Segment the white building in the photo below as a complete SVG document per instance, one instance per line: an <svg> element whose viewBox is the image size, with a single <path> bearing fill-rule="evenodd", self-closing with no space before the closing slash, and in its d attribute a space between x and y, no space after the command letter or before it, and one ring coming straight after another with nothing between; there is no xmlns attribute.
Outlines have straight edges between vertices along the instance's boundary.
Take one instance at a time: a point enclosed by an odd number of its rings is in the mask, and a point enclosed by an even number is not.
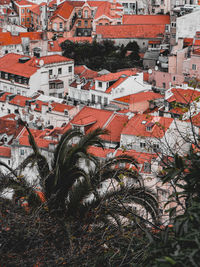
<svg viewBox="0 0 200 267"><path fill-rule="evenodd" d="M177 18L176 23L176 42L177 42L179 38L194 38L196 34L197 31L200 31L200 11L199 9L196 11L183 16Z"/></svg>
<svg viewBox="0 0 200 267"><path fill-rule="evenodd" d="M40 58L24 56L16 54L10 54L6 55L0 59L0 90L16 94L27 96L31 96L38 91L41 91L43 94L62 98L68 90L69 82L73 79L74 73L74 64L73 60L67 58L59 55L46 56Z"/></svg>

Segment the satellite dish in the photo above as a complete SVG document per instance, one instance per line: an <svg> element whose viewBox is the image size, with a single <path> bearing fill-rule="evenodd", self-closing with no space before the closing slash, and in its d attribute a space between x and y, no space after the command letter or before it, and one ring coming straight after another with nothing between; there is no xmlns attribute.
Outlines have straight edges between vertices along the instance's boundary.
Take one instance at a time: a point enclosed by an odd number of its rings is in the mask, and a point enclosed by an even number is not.
<svg viewBox="0 0 200 267"><path fill-rule="evenodd" d="M42 67L44 64L44 60L41 59L39 62L39 66Z"/></svg>
<svg viewBox="0 0 200 267"><path fill-rule="evenodd" d="M151 74L152 74L152 69L148 69L148 73Z"/></svg>
<svg viewBox="0 0 200 267"><path fill-rule="evenodd" d="M155 66L155 70L157 71L158 70L158 66Z"/></svg>

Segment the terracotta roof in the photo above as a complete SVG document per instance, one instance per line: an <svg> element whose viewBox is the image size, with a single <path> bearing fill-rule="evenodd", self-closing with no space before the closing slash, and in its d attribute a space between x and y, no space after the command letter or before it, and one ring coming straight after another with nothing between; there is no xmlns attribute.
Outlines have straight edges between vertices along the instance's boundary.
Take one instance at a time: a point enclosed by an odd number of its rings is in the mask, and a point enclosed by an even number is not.
<svg viewBox="0 0 200 267"><path fill-rule="evenodd" d="M50 140L44 139L45 131L40 130L30 129L31 132L33 136L38 147L43 148L48 148L49 144L57 144L57 141L53 140ZM28 135L29 135L26 129L23 130L25 131L23 131L18 139L19 140L19 144L23 146L30 146Z"/></svg>
<svg viewBox="0 0 200 267"><path fill-rule="evenodd" d="M110 149L106 148L102 149L101 147L90 146L88 150L89 153L99 158L102 158L106 159L108 154L116 152L115 151L114 149Z"/></svg>
<svg viewBox="0 0 200 267"><path fill-rule="evenodd" d="M101 34L103 39L108 38L106 39L119 38L155 38L162 37L165 32L165 25L152 25L148 24L150 25L104 25L101 26L97 25L96 30L96 34Z"/></svg>
<svg viewBox="0 0 200 267"><path fill-rule="evenodd" d="M31 5L33 5L33 3L26 0L19 0L15 1L16 4L20 6Z"/></svg>
<svg viewBox="0 0 200 267"><path fill-rule="evenodd" d="M94 18L95 20L102 16L105 16L111 19L117 18L121 18L122 17L115 12L116 13L112 15L111 11L112 3L110 2L104 1L103 3L98 6L96 13Z"/></svg>
<svg viewBox="0 0 200 267"><path fill-rule="evenodd" d="M163 96L157 93L152 92L148 91L149 92L142 92L134 94L133 94L123 97L115 99L116 101L128 103L136 103L145 101L149 101L154 99L163 98Z"/></svg>
<svg viewBox="0 0 200 267"><path fill-rule="evenodd" d="M152 160L158 158L158 154L152 153L136 152L138 151L132 150L128 150L124 151L120 149L118 149L116 155L116 156L120 156L125 154L132 157L136 160L138 164L137 165L138 168L137 169L134 165L130 166L131 165L127 166L130 168L130 167L136 171L138 171L140 173L146 173L146 169L145 171L144 166L145 163L150 163L151 165Z"/></svg>
<svg viewBox="0 0 200 267"><path fill-rule="evenodd" d="M20 133L23 128L23 126L22 125L18 125L17 121L13 118L9 117L1 117L0 120L0 134L4 134L4 133L8 135L8 136L12 136L12 138L13 138L17 137L19 133Z"/></svg>
<svg viewBox="0 0 200 267"><path fill-rule="evenodd" d="M127 14L123 15L123 24L132 24L136 25L138 24L142 25L146 24L153 25L153 24L157 25L161 25L170 24L170 16L168 15L125 15Z"/></svg>
<svg viewBox="0 0 200 267"><path fill-rule="evenodd" d="M193 51L193 54L198 55L200 55L200 48L196 49Z"/></svg>
<svg viewBox="0 0 200 267"><path fill-rule="evenodd" d="M52 107L52 111L60 112L64 112L64 110L70 110L74 108L74 106L72 106L64 104L57 103L53 102L51 105Z"/></svg>
<svg viewBox="0 0 200 267"><path fill-rule="evenodd" d="M42 105L47 106L49 105L47 104L49 103L45 102L39 100L35 100L37 101L31 103L31 105L36 105L35 109L33 110L40 112L41 112L42 108Z"/></svg>
<svg viewBox="0 0 200 267"><path fill-rule="evenodd" d="M9 103L15 105L23 107L25 107L26 101L28 100L32 100L32 98L19 95L17 95L10 101L9 102Z"/></svg>
<svg viewBox="0 0 200 267"><path fill-rule="evenodd" d="M64 132L70 128L71 128L71 125L86 125L90 124L90 128L89 126L86 130L86 134L87 133L98 128L103 128L103 127L106 123L113 113L113 111L104 110L92 108L87 106L85 106L70 122L67 126L63 128L63 132Z"/></svg>
<svg viewBox="0 0 200 267"><path fill-rule="evenodd" d="M59 44L58 40L54 40L56 41L48 41L48 51L51 52L62 52L62 49L60 45Z"/></svg>
<svg viewBox="0 0 200 267"><path fill-rule="evenodd" d="M172 88L171 91L174 94L166 100L169 102L177 101L176 102L178 103L187 104L192 102L198 98L200 97L200 91L196 91L195 89L186 89Z"/></svg>
<svg viewBox="0 0 200 267"><path fill-rule="evenodd" d="M29 78L32 75L36 72L38 68L35 66L33 66L29 63L31 63L31 60L28 61L24 63L20 63L19 60L19 59L23 57L22 55L11 53L10 53L0 58L0 71L4 71L5 72L14 74Z"/></svg>
<svg viewBox="0 0 200 267"><path fill-rule="evenodd" d="M193 38L184 38L184 45L188 46L193 45Z"/></svg>
<svg viewBox="0 0 200 267"><path fill-rule="evenodd" d="M96 71L94 71L90 69L86 66L85 65L81 65L79 66L75 66L74 70L74 74L79 75L80 78L84 77L84 78L88 79L92 79L98 76L98 72Z"/></svg>
<svg viewBox="0 0 200 267"><path fill-rule="evenodd" d="M11 157L11 148L10 147L0 146L0 157L12 158Z"/></svg>
<svg viewBox="0 0 200 267"><path fill-rule="evenodd" d="M48 55L50 56L45 56L40 58L40 60L43 60L45 65L48 64L63 62L73 61L74 60L60 55Z"/></svg>
<svg viewBox="0 0 200 267"><path fill-rule="evenodd" d="M126 77L119 77L119 78L116 82L106 89L105 93L111 93L112 91L112 89L116 88L118 86L128 78L128 76Z"/></svg>
<svg viewBox="0 0 200 267"><path fill-rule="evenodd" d="M53 15L50 19L52 20L58 16L62 17L65 20L67 20L70 16L71 15L74 8L72 4L68 1L63 2L65 3L60 4L53 14Z"/></svg>
<svg viewBox="0 0 200 267"><path fill-rule="evenodd" d="M120 76L124 75L129 76L136 75L137 71L134 69L130 69L128 70L120 71L116 73L109 73L96 78L95 79L95 80L102 81L112 81L116 80L120 78Z"/></svg>
<svg viewBox="0 0 200 267"><path fill-rule="evenodd" d="M158 117L152 116L148 114L147 115L143 114L141 115L135 115L133 118L132 117L124 128L122 132L122 134L127 135L131 135L148 137L161 138L163 137L166 131L170 126L173 121L173 119L172 118ZM148 132L146 128L149 123L153 123L152 130Z"/></svg>
<svg viewBox="0 0 200 267"><path fill-rule="evenodd" d="M0 32L0 46L13 45L13 44L18 45L16 44L21 44L21 37L19 36L12 36L10 32Z"/></svg>
<svg viewBox="0 0 200 267"><path fill-rule="evenodd" d="M11 2L11 0L0 0L0 5L9 5Z"/></svg>
<svg viewBox="0 0 200 267"><path fill-rule="evenodd" d="M102 139L106 141L115 142L120 142L121 133L124 127L128 121L128 116L124 115L115 114L111 120L105 128L109 131L109 135L105 135L101 136Z"/></svg>
<svg viewBox="0 0 200 267"><path fill-rule="evenodd" d="M200 127L200 113L198 113L198 114L192 117L192 121L193 125L198 126L196 127ZM191 120L189 119L188 118L187 122L191 123Z"/></svg>
<svg viewBox="0 0 200 267"><path fill-rule="evenodd" d="M6 97L7 95L11 95L11 93L7 92L1 92L0 95L0 102L5 102L6 101Z"/></svg>

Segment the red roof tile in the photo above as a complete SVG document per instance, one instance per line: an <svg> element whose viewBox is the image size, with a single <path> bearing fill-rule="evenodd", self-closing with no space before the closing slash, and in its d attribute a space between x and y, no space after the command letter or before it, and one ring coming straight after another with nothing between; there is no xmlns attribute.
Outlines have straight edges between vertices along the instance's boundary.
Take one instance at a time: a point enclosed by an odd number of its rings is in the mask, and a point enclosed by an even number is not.
<svg viewBox="0 0 200 267"><path fill-rule="evenodd" d="M19 0L15 1L16 4L20 6L31 5L33 5L33 3L26 0Z"/></svg>
<svg viewBox="0 0 200 267"><path fill-rule="evenodd" d="M74 108L74 106L72 106L64 104L57 103L53 102L51 105L52 107L52 111L60 112L64 112L64 110L70 110Z"/></svg>
<svg viewBox="0 0 200 267"><path fill-rule="evenodd" d="M110 93L112 92L112 89L116 88L118 86L128 78L129 77L119 77L119 79L113 84L109 87L107 88L105 92L109 94Z"/></svg>
<svg viewBox="0 0 200 267"><path fill-rule="evenodd" d="M148 24L150 25L105 25L99 26L99 24L96 28L96 34L98 34L102 35L102 38L112 39L113 38L158 38L162 37L165 32L165 25L152 25Z"/></svg>
<svg viewBox="0 0 200 267"><path fill-rule="evenodd" d="M45 65L48 64L63 62L73 61L74 60L60 55L48 55L50 56L45 56L40 58L40 60L43 60Z"/></svg>
<svg viewBox="0 0 200 267"><path fill-rule="evenodd" d="M170 16L168 15L123 15L123 24L132 24L136 25L138 24L142 25L146 24L153 25L153 24L157 25L161 24L160 25L170 24Z"/></svg>
<svg viewBox="0 0 200 267"><path fill-rule="evenodd" d="M94 71L90 69L87 66L83 65L79 65L81 66L75 66L74 71L74 72L77 76L78 74L81 79L83 77L87 79L92 79L98 76L98 72L96 71Z"/></svg>
<svg viewBox="0 0 200 267"><path fill-rule="evenodd" d="M62 52L62 49L58 42L58 40L54 40L56 41L49 41L48 44L48 51L51 52Z"/></svg>
<svg viewBox="0 0 200 267"><path fill-rule="evenodd" d="M19 63L19 59L23 57L22 55L14 54L15 53L10 53L0 58L0 71L2 71L13 74L18 75L29 78L32 75L37 71L37 67L34 66L34 67L30 65L30 61L28 61L25 63Z"/></svg>
<svg viewBox="0 0 200 267"><path fill-rule="evenodd" d="M120 71L116 73L109 73L96 78L95 79L95 80L102 81L113 81L119 79L121 75L122 77L122 75L125 76L129 76L136 75L137 71L134 69L130 69L128 70ZM123 78L125 78L124 76Z"/></svg>
<svg viewBox="0 0 200 267"><path fill-rule="evenodd" d="M65 20L67 20L70 16L74 8L70 3L69 1L65 1L64 3L60 4L53 14L53 15L50 19L52 20L58 16L62 17Z"/></svg>
<svg viewBox="0 0 200 267"><path fill-rule="evenodd" d="M152 92L148 91L149 92L142 92L138 93L123 97L115 99L116 101L128 103L136 103L145 101L149 101L154 99L163 98L163 96L157 93Z"/></svg>
<svg viewBox="0 0 200 267"><path fill-rule="evenodd" d="M115 114L111 121L108 124L105 128L109 131L109 135L107 135L101 136L102 139L107 141L114 142L120 142L121 133L124 127L128 121L128 116L124 115Z"/></svg>
<svg viewBox="0 0 200 267"><path fill-rule="evenodd" d="M173 121L173 118L157 117L149 115L141 114L143 115L136 115L132 118L129 121L125 127L122 132L122 134L129 135L141 136L158 138L162 138L164 135L166 131L170 126ZM153 128L152 126L152 131L147 131L147 129L146 128L149 123L154 123Z"/></svg>
<svg viewBox="0 0 200 267"><path fill-rule="evenodd" d="M122 17L115 12L115 14L112 14L111 11L112 3L110 2L104 1L103 3L98 6L94 19L97 19L102 16L105 16L112 19L116 18L120 18Z"/></svg>
<svg viewBox="0 0 200 267"><path fill-rule="evenodd" d="M23 107L25 107L26 101L28 100L32 100L32 98L19 95L17 95L10 101L9 102L9 103L15 105Z"/></svg>
<svg viewBox="0 0 200 267"><path fill-rule="evenodd" d="M85 106L71 121L67 126L63 128L63 132L67 132L65 131L72 127L70 126L72 125L86 125L90 124L91 126L86 129L86 133L91 131L97 128L103 128L103 127L111 116L112 116L113 112L112 111L97 109Z"/></svg>
<svg viewBox="0 0 200 267"><path fill-rule="evenodd" d="M176 88L172 88L171 91L174 94L166 100L169 102L177 101L176 102L178 103L187 104L192 102L198 98L200 97L200 91L196 91L195 89L186 89Z"/></svg>
<svg viewBox="0 0 200 267"><path fill-rule="evenodd" d="M101 147L90 146L88 150L89 153L99 158L102 158L106 159L108 154L116 152L115 151L114 149L110 149L106 148L102 149Z"/></svg>
<svg viewBox="0 0 200 267"><path fill-rule="evenodd" d="M7 95L11 95L11 93L7 92L1 92L0 95L0 102L5 102L6 100Z"/></svg>
<svg viewBox="0 0 200 267"><path fill-rule="evenodd" d="M0 157L12 158L11 157L11 148L9 147L0 146Z"/></svg>
<svg viewBox="0 0 200 267"><path fill-rule="evenodd" d="M8 136L12 136L12 138L16 138L23 128L24 127L20 125L19 126L17 122L14 118L10 117L7 117L5 116L0 118L0 134L4 134L4 133L8 135Z"/></svg>

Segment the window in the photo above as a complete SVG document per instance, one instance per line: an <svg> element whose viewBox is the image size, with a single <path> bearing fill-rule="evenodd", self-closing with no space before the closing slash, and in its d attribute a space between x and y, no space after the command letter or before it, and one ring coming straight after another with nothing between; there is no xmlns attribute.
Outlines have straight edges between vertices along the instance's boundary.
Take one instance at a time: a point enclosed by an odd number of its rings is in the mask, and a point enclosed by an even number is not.
<svg viewBox="0 0 200 267"><path fill-rule="evenodd" d="M174 77L173 75L173 81L177 80L176 79L175 75Z"/></svg>
<svg viewBox="0 0 200 267"><path fill-rule="evenodd" d="M22 18L22 22L26 21L24 20L26 19Z"/></svg>
<svg viewBox="0 0 200 267"><path fill-rule="evenodd" d="M117 25L121 25L121 22L117 22Z"/></svg>
<svg viewBox="0 0 200 267"><path fill-rule="evenodd" d="M103 23L99 23L100 27L102 24Z"/></svg>
<svg viewBox="0 0 200 267"><path fill-rule="evenodd" d="M192 64L192 70L196 70L196 64Z"/></svg>
<svg viewBox="0 0 200 267"><path fill-rule="evenodd" d="M94 17L94 10L91 10L91 16Z"/></svg>
<svg viewBox="0 0 200 267"><path fill-rule="evenodd" d="M78 25L80 28L81 24L81 21L79 19L78 21Z"/></svg>
<svg viewBox="0 0 200 267"><path fill-rule="evenodd" d="M140 148L145 148L146 146L146 144L142 142L140 142Z"/></svg>
<svg viewBox="0 0 200 267"><path fill-rule="evenodd" d="M78 17L81 17L82 13L80 9L78 12Z"/></svg>
<svg viewBox="0 0 200 267"><path fill-rule="evenodd" d="M27 9L27 13L30 13L30 11L31 10Z"/></svg>
<svg viewBox="0 0 200 267"><path fill-rule="evenodd" d="M176 38L176 34L172 34L172 36L171 34L172 38Z"/></svg>
<svg viewBox="0 0 200 267"><path fill-rule="evenodd" d="M158 150L159 152L159 144L153 144L153 151L157 152Z"/></svg>
<svg viewBox="0 0 200 267"><path fill-rule="evenodd" d="M98 96L98 103L102 104L101 103L102 97L100 96Z"/></svg>
<svg viewBox="0 0 200 267"><path fill-rule="evenodd" d="M165 25L165 31L168 32L169 30L169 25Z"/></svg>
<svg viewBox="0 0 200 267"><path fill-rule="evenodd" d="M63 23L61 22L59 24L61 30L63 27Z"/></svg>
<svg viewBox="0 0 200 267"><path fill-rule="evenodd" d="M108 98L104 97L104 105L106 106L108 103Z"/></svg>
<svg viewBox="0 0 200 267"><path fill-rule="evenodd" d="M96 95L92 94L92 103L95 103L95 96Z"/></svg>
<svg viewBox="0 0 200 267"><path fill-rule="evenodd" d="M22 13L24 13L24 9L22 9Z"/></svg>
<svg viewBox="0 0 200 267"><path fill-rule="evenodd" d="M29 20L31 19L27 18L27 22L29 22Z"/></svg>
<svg viewBox="0 0 200 267"><path fill-rule="evenodd" d="M86 9L84 12L84 18L88 18L88 11Z"/></svg>
<svg viewBox="0 0 200 267"><path fill-rule="evenodd" d="M148 162L144 162L144 172L151 172L151 164Z"/></svg>
<svg viewBox="0 0 200 267"><path fill-rule="evenodd" d="M49 75L52 75L53 71L51 68L49 71Z"/></svg>
<svg viewBox="0 0 200 267"><path fill-rule="evenodd" d="M86 19L84 22L85 27L89 26L88 25L88 21Z"/></svg>
<svg viewBox="0 0 200 267"><path fill-rule="evenodd" d="M20 151L20 155L23 156L24 154L24 150L22 148Z"/></svg>
<svg viewBox="0 0 200 267"><path fill-rule="evenodd" d="M72 73L72 66L69 66L68 71L69 69L69 73Z"/></svg>
<svg viewBox="0 0 200 267"><path fill-rule="evenodd" d="M62 74L62 68L58 68L58 74Z"/></svg>
<svg viewBox="0 0 200 267"><path fill-rule="evenodd" d="M128 8L128 3L122 3L122 4L124 8Z"/></svg>
<svg viewBox="0 0 200 267"><path fill-rule="evenodd" d="M3 139L6 144L8 140L6 136L5 135Z"/></svg>
<svg viewBox="0 0 200 267"><path fill-rule="evenodd" d="M102 89L102 82L98 82L98 87L101 87Z"/></svg>
<svg viewBox="0 0 200 267"><path fill-rule="evenodd" d="M166 88L166 85L164 81L163 86L163 88Z"/></svg>

